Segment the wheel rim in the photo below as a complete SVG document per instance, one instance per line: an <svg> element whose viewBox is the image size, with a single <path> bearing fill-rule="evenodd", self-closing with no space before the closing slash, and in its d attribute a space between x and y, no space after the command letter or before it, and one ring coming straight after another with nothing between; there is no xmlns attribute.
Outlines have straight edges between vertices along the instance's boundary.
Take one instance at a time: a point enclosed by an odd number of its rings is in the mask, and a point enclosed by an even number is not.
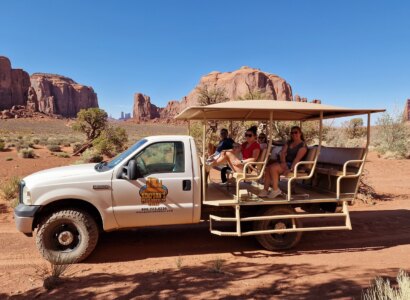
<svg viewBox="0 0 410 300"><path fill-rule="evenodd" d="M286 232L284 233L277 233L271 234L271 236L275 243L279 245L286 245L293 242L297 235L297 233L295 232ZM269 229L273 229L277 230L284 229L292 228L293 224L291 219L285 219L281 220L274 220L270 222Z"/></svg>
<svg viewBox="0 0 410 300"><path fill-rule="evenodd" d="M63 253L68 253L72 252L77 249L80 244L81 240L81 235L77 227L73 223L69 222L60 222L55 224L52 228L51 227L48 234L50 242L48 246L49 250L56 251Z"/></svg>

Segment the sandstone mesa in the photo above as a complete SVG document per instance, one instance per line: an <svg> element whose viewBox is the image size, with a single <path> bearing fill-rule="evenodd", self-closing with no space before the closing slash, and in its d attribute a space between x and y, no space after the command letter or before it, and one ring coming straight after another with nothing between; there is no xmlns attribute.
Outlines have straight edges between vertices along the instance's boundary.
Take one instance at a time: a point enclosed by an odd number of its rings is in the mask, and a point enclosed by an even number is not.
<svg viewBox="0 0 410 300"><path fill-rule="evenodd" d="M44 118L43 114L51 116L75 117L80 109L98 107L98 98L92 87L79 84L70 78L55 74L39 73L34 73L30 77L28 73L21 69L12 69L10 61L7 57L0 56L0 118L6 119L9 118L32 117L37 115Z"/></svg>

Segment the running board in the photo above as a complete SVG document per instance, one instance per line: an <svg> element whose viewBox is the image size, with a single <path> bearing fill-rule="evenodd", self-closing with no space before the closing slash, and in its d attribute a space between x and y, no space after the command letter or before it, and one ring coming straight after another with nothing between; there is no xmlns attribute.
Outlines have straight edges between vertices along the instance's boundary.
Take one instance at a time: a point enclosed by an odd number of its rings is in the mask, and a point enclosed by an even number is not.
<svg viewBox="0 0 410 300"><path fill-rule="evenodd" d="M340 230L351 230L352 228L347 202L343 201L343 209L341 213L324 213L320 214L314 213L311 214L307 213L280 215L247 217L241 218L240 215L240 205L235 205L235 217L221 217L213 215L209 215L210 229L210 233L220 236L245 236L269 234L293 232L321 231ZM242 232L241 223L248 221L274 220L287 219L308 219L310 218L344 218L344 225L336 226L301 227L299 228L296 227L296 222L292 221L292 228L261 230L255 230ZM224 231L213 229L213 221L218 222L236 222L236 231Z"/></svg>

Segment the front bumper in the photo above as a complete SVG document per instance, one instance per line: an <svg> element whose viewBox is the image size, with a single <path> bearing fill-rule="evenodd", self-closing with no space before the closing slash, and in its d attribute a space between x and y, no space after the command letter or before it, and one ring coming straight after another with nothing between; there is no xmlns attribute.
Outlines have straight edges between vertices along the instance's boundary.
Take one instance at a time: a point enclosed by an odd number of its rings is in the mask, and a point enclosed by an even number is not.
<svg viewBox="0 0 410 300"><path fill-rule="evenodd" d="M32 229L35 213L39 210L40 206L28 205L27 205L20 203L14 210L14 217L17 230L27 235L32 235Z"/></svg>

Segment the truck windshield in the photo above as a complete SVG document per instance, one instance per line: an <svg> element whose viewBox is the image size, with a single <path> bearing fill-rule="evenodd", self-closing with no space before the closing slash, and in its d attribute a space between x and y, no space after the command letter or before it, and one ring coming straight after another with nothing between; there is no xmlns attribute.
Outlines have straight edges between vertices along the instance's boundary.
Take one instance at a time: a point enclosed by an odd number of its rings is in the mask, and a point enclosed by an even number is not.
<svg viewBox="0 0 410 300"><path fill-rule="evenodd" d="M141 139L133 145L123 152L114 157L111 161L107 162L103 162L96 165L96 167L95 167L97 171L106 171L113 168L121 162L141 146L148 141L145 139Z"/></svg>

